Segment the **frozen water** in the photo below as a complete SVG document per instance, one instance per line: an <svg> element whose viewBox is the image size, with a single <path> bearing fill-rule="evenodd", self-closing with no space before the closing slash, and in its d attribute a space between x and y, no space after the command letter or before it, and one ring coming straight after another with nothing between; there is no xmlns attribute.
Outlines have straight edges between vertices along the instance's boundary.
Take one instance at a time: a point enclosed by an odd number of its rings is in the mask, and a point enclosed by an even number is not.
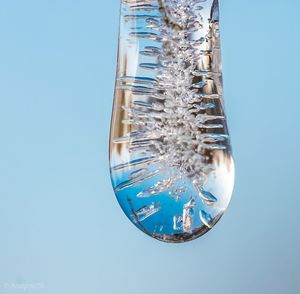
<svg viewBox="0 0 300 294"><path fill-rule="evenodd" d="M111 177L117 198L125 213L136 226L149 235L160 240L170 242L182 242L196 238L211 228L221 217L228 205L233 187L234 170L230 144L223 103L223 97L218 0L123 0L121 4L120 33L117 75L111 132L110 151Z"/></svg>

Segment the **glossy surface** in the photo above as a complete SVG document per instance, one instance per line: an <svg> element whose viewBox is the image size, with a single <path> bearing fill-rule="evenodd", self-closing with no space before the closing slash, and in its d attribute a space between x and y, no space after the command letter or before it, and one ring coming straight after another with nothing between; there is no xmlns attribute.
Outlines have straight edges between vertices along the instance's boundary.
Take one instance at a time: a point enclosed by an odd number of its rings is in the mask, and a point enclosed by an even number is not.
<svg viewBox="0 0 300 294"><path fill-rule="evenodd" d="M128 1L121 3L120 32L117 75L111 132L110 153L111 174L115 193L124 212L137 227L154 238L169 242L183 242L197 238L213 227L227 208L233 189L234 170L230 144L223 104L223 96L218 1L180 0L154 1Z"/></svg>

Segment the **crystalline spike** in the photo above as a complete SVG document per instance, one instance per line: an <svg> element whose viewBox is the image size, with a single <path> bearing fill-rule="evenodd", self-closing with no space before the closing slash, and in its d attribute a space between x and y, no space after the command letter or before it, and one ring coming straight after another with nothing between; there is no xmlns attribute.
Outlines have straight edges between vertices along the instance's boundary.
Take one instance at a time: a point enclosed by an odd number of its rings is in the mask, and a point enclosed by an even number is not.
<svg viewBox="0 0 300 294"><path fill-rule="evenodd" d="M214 150L226 150L227 148L227 146L226 145L214 144L207 144L205 147L205 149Z"/></svg>
<svg viewBox="0 0 300 294"><path fill-rule="evenodd" d="M143 3L143 4L133 5L129 8L132 10L143 11L152 11L157 9L159 7L156 5L150 4Z"/></svg>
<svg viewBox="0 0 300 294"><path fill-rule="evenodd" d="M150 40L156 40L158 41L162 39L155 33L149 32L132 32L130 35L137 38L146 38Z"/></svg>
<svg viewBox="0 0 300 294"><path fill-rule="evenodd" d="M192 112L196 112L200 110L205 110L213 108L217 107L216 106L216 105L212 103L202 103L200 104L195 104L192 106L196 109Z"/></svg>
<svg viewBox="0 0 300 294"><path fill-rule="evenodd" d="M210 124L196 123L196 124L199 128L208 129L222 129L223 127L223 125L221 124Z"/></svg>
<svg viewBox="0 0 300 294"><path fill-rule="evenodd" d="M146 157L130 161L130 162L122 164L117 165L112 168L115 172L116 171L131 167L135 167L143 165L153 164L153 163L157 162L157 158L153 156L149 157Z"/></svg>
<svg viewBox="0 0 300 294"><path fill-rule="evenodd" d="M222 97L218 94L204 94L200 93L202 94L196 94L198 98L203 99L219 99Z"/></svg>
<svg viewBox="0 0 300 294"><path fill-rule="evenodd" d="M196 116L196 120L199 122L204 122L214 120L221 120L225 119L224 116L208 115L199 114Z"/></svg>
<svg viewBox="0 0 300 294"><path fill-rule="evenodd" d="M147 206L144 206L137 210L134 214L135 218L140 222L144 221L145 220L156 213L161 209L160 204L157 202L153 202L153 203Z"/></svg>
<svg viewBox="0 0 300 294"><path fill-rule="evenodd" d="M147 84L152 84L157 83L157 80L153 78L146 77L132 76L124 76L120 78L119 81L124 82L133 82Z"/></svg>
<svg viewBox="0 0 300 294"><path fill-rule="evenodd" d="M211 193L207 191L203 190L205 189L200 189L199 194L200 192L200 196L205 204L209 206L212 205L218 201L216 197Z"/></svg>
<svg viewBox="0 0 300 294"><path fill-rule="evenodd" d="M206 141L204 142L222 142L226 141L229 137L228 135L222 134L204 134L202 137L204 138L202 139Z"/></svg>
<svg viewBox="0 0 300 294"><path fill-rule="evenodd" d="M145 69L156 70L160 68L161 66L161 65L154 63L142 63L141 62L140 67Z"/></svg>
<svg viewBox="0 0 300 294"><path fill-rule="evenodd" d="M212 218L209 214L202 210L199 211L199 216L202 223L209 228L212 228L212 224L211 223L213 219Z"/></svg>
<svg viewBox="0 0 300 294"><path fill-rule="evenodd" d="M148 95L152 93L155 93L155 90L151 87L139 85L129 84L125 84L127 85L122 85L118 86L118 89L123 90L128 90L132 91L133 94L140 95Z"/></svg>
<svg viewBox="0 0 300 294"><path fill-rule="evenodd" d="M175 231L182 230L183 228L183 219L181 215L176 215L178 216L174 216L173 219L173 228Z"/></svg>
<svg viewBox="0 0 300 294"><path fill-rule="evenodd" d="M118 184L115 188L115 192L118 192L124 189L126 189L130 187L135 186L140 183L151 178L156 176L159 172L159 170L156 171L147 173L138 177L133 179L131 178L128 180L122 182Z"/></svg>
<svg viewBox="0 0 300 294"><path fill-rule="evenodd" d="M202 88L207 85L207 82L199 82L194 84L193 83L193 87L198 89Z"/></svg>
<svg viewBox="0 0 300 294"><path fill-rule="evenodd" d="M194 209L196 205L195 197L192 197L189 202L187 202L184 206L182 219L183 221L183 230L186 232L190 232L192 229L193 222L194 216Z"/></svg>
<svg viewBox="0 0 300 294"><path fill-rule="evenodd" d="M151 15L147 14L146 15L142 15L128 14L130 15L125 15L124 17L125 21L138 20L144 20L151 17L152 18L159 18L155 15Z"/></svg>
<svg viewBox="0 0 300 294"><path fill-rule="evenodd" d="M142 168L142 169L135 170L132 172L130 174L129 178L131 179L135 179L145 175L145 174L149 172L150 171L146 168Z"/></svg>

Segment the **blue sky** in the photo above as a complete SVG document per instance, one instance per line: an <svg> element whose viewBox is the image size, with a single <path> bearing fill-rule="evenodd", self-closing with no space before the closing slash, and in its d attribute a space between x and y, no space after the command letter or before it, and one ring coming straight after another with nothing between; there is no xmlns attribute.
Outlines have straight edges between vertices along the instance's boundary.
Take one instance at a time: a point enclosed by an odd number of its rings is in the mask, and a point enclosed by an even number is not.
<svg viewBox="0 0 300 294"><path fill-rule="evenodd" d="M299 121L299 60L300 44L298 36L300 4L296 0L276 1L221 1L222 40L226 107L236 165L236 187L230 207L221 222L208 234L193 242L180 245L163 244L148 237L135 228L121 211L112 191L108 169L108 140L115 74L118 26L119 1L76 0L42 0L11 0L0 3L0 202L0 294L21 292L13 287L14 283L33 284L42 283L43 289L29 289L26 293L63 294L167 293L246 294L294 294L300 291L300 261L299 208L300 204L299 167L300 130Z"/></svg>

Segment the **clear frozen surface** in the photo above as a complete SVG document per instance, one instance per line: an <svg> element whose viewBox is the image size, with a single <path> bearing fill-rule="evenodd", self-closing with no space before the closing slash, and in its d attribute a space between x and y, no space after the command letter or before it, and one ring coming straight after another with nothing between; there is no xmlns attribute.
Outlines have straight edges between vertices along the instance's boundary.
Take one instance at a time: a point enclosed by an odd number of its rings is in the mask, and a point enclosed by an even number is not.
<svg viewBox="0 0 300 294"><path fill-rule="evenodd" d="M22 291L0 288L0 294L120 294L186 293L225 294L299 294L300 241L299 228L300 187L299 182L300 151L299 98L299 20L300 2L294 0L280 1L261 1L222 0L221 5L221 29L226 110L237 172L234 194L226 213L212 231L195 241L177 245L163 243L150 238L134 227L122 212L114 196L110 181L107 155L112 99L114 85L119 17L119 0L106 1L92 0L55 0L51 1L31 0L1 1L0 14L0 133L0 205L0 283L44 283L44 289Z"/></svg>
<svg viewBox="0 0 300 294"><path fill-rule="evenodd" d="M112 182L118 200L125 213L134 224L145 233L157 239L168 242L182 242L195 239L210 230L219 220L227 208L233 189L234 169L223 99L223 90L218 0L164 0L147 0L143 1L127 0L122 2L121 9L118 60L110 144L110 161Z"/></svg>

